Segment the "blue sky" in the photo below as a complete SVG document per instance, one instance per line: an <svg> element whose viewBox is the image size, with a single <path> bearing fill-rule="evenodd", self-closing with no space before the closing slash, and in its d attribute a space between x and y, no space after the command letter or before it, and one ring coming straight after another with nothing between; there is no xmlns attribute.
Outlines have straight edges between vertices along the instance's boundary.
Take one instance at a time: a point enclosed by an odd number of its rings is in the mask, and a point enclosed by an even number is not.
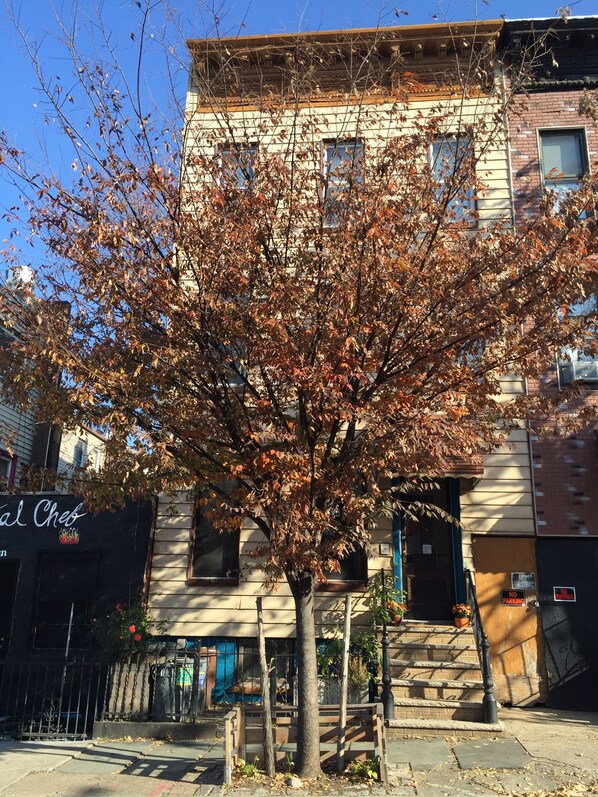
<svg viewBox="0 0 598 797"><path fill-rule="evenodd" d="M491 0L484 2L473 0L449 0L445 2L418 0L400 0L398 5L372 0L310 0L211 0L219 19L220 35L256 34L388 25L403 25L471 19L538 17L554 17L559 0ZM61 172L71 162L72 152L64 150L51 118L46 120L33 69L23 51L23 45L4 5L0 2L0 129L7 131L18 146L38 157L45 149L55 170ZM57 17L71 25L74 0L11 0L21 29L38 45L42 63L49 74L62 74L63 81L69 80L69 65L56 38L58 28ZM99 5L104 25L125 69L132 70L136 62L139 34L139 13L133 0L78 0L77 44L83 52L92 52L85 25L95 17L95 8ZM178 77L178 91L182 96L185 86L186 51L181 42L185 39L213 35L213 15L205 11L205 5L195 0L178 0L175 24L171 26L170 38L178 41L182 64ZM164 1L156 0L149 27L150 38L144 65L144 83L147 96L160 102L164 96L165 71L162 50L157 44L164 29ZM595 0L577 0L569 5L574 15L590 15L596 11ZM15 194L0 181L0 210L13 202ZM6 235L7 225L0 218L0 240Z"/></svg>

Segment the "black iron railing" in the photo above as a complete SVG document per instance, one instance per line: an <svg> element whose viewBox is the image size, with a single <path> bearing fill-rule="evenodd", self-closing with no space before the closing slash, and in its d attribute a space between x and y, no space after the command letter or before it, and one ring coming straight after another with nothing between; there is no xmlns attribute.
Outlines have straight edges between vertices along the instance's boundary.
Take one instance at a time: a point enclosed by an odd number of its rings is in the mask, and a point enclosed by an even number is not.
<svg viewBox="0 0 598 797"><path fill-rule="evenodd" d="M11 661L4 660L0 665L0 738L11 738L27 740L46 739L85 739L91 736L98 705L106 685L107 668L100 663L74 662L50 663Z"/></svg>
<svg viewBox="0 0 598 797"><path fill-rule="evenodd" d="M490 647L488 637L484 629L478 602L473 575L469 569L464 570L467 595L467 602L472 610L472 625L477 648L481 664L484 694L483 701L483 709L484 723L494 723L498 722L497 709L497 704L492 676L490 656Z"/></svg>

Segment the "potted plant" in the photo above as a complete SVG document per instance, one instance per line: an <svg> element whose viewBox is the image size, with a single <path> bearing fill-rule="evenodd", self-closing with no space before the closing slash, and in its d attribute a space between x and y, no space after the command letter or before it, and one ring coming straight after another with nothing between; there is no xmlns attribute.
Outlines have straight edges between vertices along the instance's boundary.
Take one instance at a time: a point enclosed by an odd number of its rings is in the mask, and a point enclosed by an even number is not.
<svg viewBox="0 0 598 797"><path fill-rule="evenodd" d="M455 627L466 627L470 625L471 607L468 603L459 603L452 606L452 611L454 618Z"/></svg>
<svg viewBox="0 0 598 797"><path fill-rule="evenodd" d="M404 591L396 588L393 575L389 573L380 573L373 577L369 583L367 590L367 604L373 626L400 624L408 608L405 600L406 596Z"/></svg>

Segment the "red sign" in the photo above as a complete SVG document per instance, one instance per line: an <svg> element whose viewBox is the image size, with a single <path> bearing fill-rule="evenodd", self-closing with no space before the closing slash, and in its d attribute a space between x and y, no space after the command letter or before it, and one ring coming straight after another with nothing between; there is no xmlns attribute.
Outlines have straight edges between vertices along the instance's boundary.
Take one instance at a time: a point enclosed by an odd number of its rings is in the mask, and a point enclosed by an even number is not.
<svg viewBox="0 0 598 797"><path fill-rule="evenodd" d="M525 606L525 594L524 590L501 590L501 605L510 606L518 606L520 607Z"/></svg>
<svg viewBox="0 0 598 797"><path fill-rule="evenodd" d="M557 602L576 602L576 591L574 587L557 587L553 587L554 601Z"/></svg>

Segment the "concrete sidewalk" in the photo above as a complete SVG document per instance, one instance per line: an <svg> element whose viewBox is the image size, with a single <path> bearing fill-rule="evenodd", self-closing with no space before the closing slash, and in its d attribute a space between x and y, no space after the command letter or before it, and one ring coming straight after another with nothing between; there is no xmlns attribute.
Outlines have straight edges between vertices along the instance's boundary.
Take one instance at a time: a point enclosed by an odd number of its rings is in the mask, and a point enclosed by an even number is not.
<svg viewBox="0 0 598 797"><path fill-rule="evenodd" d="M531 709L502 709L501 718L507 729L506 738L485 740L431 739L388 740L388 757L390 783L386 791L398 797L476 797L557 795L567 797L598 793L598 714ZM68 742L26 742L0 741L0 797L102 797L106 795L127 797L219 797L222 787L223 760L221 739L190 742L118 741L74 743ZM363 794L368 791L382 795L386 790L381 786L330 779L303 789L303 794ZM269 785L249 779L238 783L229 790L237 797L265 797L274 791Z"/></svg>

